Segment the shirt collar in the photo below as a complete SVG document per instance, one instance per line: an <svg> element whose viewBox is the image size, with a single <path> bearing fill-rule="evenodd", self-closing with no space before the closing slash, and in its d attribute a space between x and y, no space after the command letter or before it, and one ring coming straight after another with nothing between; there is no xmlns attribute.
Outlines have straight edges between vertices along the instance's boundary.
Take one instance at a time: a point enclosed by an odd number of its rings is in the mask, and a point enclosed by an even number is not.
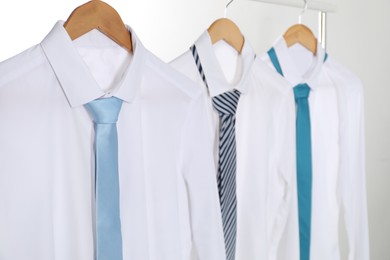
<svg viewBox="0 0 390 260"><path fill-rule="evenodd" d="M50 32L41 43L42 48L66 96L71 107L76 107L87 103L103 96L106 94L100 88L90 72L88 67L80 56L70 37L63 26L64 21L58 21ZM133 51L133 58L131 63L125 72L122 79L119 84L111 94L130 104L139 90L142 76L142 69L147 51L129 26L126 27L132 35Z"/></svg>
<svg viewBox="0 0 390 260"><path fill-rule="evenodd" d="M239 90L242 94L246 94L248 90L248 84L245 84L255 59L255 54L252 48L248 42L244 39L244 44L240 56L242 63L243 69L242 74L239 80L236 84L229 84L221 68L213 49L212 42L210 36L206 30L198 39L195 43L208 85L209 91L211 97L216 96L230 90L235 89Z"/></svg>
<svg viewBox="0 0 390 260"><path fill-rule="evenodd" d="M285 41L283 36L280 36L274 45L274 48L283 73L285 79L290 82L293 87L301 83L307 83L313 90L316 87L318 79L318 75L322 68L324 61L325 55L325 51L319 42L317 44L317 52L314 58L313 64L307 73L303 75L298 71L293 59L290 54L289 49Z"/></svg>

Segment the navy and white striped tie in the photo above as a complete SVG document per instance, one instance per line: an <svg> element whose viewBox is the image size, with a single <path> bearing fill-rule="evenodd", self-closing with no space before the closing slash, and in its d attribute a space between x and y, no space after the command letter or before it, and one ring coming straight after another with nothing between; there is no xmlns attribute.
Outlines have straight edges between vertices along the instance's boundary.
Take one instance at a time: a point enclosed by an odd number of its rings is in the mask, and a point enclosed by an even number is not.
<svg viewBox="0 0 390 260"><path fill-rule="evenodd" d="M227 260L234 260L235 258L236 237L237 223L237 210L236 187L236 151L235 128L235 115L240 95L240 91L235 90L218 95L212 98L214 108L218 111L220 119L219 152L218 173L217 177L223 225Z"/></svg>
<svg viewBox="0 0 390 260"><path fill-rule="evenodd" d="M219 157L217 178L221 209L227 260L234 260L235 258L237 223L237 210L236 187L236 151L235 128L235 115L239 99L241 93L237 90L233 90L219 95L212 98L213 107L218 112L220 120L219 147ZM191 46L191 50L200 74L207 88L209 87L195 46Z"/></svg>

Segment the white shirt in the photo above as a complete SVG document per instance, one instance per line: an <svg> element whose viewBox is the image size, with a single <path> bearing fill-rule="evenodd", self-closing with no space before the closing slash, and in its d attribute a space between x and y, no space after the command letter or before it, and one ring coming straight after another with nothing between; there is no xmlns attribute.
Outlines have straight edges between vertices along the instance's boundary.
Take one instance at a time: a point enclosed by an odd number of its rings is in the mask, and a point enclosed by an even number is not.
<svg viewBox="0 0 390 260"><path fill-rule="evenodd" d="M368 222L367 215L365 178L364 125L363 90L360 80L348 70L339 64L330 55L324 63L325 52L319 43L316 56L299 44L294 45L288 48L282 36L274 46L285 80L288 84L288 89L293 93L293 87L300 83L306 83L310 86L309 103L311 126L312 158L312 172L313 176L312 189L312 206L310 259L321 260L335 260L340 259L339 250L339 221L341 209L343 212L349 244L348 260L369 260ZM284 235L281 252L286 254L279 259L299 259L299 235L298 226L297 195L292 196L295 200L291 209L287 231ZM263 58L270 66L274 67L266 54ZM293 184L295 192L297 188L295 179Z"/></svg>
<svg viewBox="0 0 390 260"><path fill-rule="evenodd" d="M222 41L212 45L209 34L205 31L195 43L208 85L209 89L205 86L190 50L171 62L171 65L197 83L207 106L209 125L209 134L213 141L215 162L218 162L219 128L219 117L212 105L211 99L215 96L230 90L236 89L241 92L236 114L237 173L236 171L237 187L237 235L236 260L254 260L273 259L277 256L275 251L284 227L285 216L289 200L289 180L295 171L294 151L294 133L286 130L295 128L294 116L288 116L294 108L294 102L291 98L286 84L278 75L259 59L255 59L255 53L246 40L240 55L226 43Z"/></svg>
<svg viewBox="0 0 390 260"><path fill-rule="evenodd" d="M134 51L132 55L95 30L72 42L60 20L41 43L0 64L0 260L94 260L94 211L93 190L94 162L94 124L83 104L103 96L113 96L124 100L118 122L120 205L124 260L179 260L188 259L211 260L224 260L225 256L214 165L212 158L207 116L201 90L193 83L148 52L132 31Z"/></svg>

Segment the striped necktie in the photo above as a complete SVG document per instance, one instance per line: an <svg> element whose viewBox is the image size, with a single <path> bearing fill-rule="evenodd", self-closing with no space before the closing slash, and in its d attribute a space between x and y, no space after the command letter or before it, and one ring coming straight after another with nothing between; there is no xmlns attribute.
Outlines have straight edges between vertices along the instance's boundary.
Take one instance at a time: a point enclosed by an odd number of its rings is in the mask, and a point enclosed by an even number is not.
<svg viewBox="0 0 390 260"><path fill-rule="evenodd" d="M86 108L90 113L95 123L95 159L96 173L95 181L96 213L96 260L122 260L122 241L120 217L119 204L119 187L118 164L118 150L117 129L116 124L122 103L120 99L112 97L110 98L104 98L95 100L85 105Z"/></svg>
<svg viewBox="0 0 390 260"><path fill-rule="evenodd" d="M308 100L310 92L310 87L306 84L299 84L293 88L297 112L296 115L296 151L297 173L298 206L300 253L300 260L310 260L311 227L311 217L312 195L312 162L311 139L311 129L309 104ZM278 73L284 76L274 48L271 48L268 52L270 59ZM325 53L324 62L328 59L328 55Z"/></svg>
<svg viewBox="0 0 390 260"><path fill-rule="evenodd" d="M233 90L219 95L212 98L212 102L214 109L218 112L220 120L219 143L219 152L218 171L217 178L221 210L227 260L235 260L237 224L237 210L236 187L236 151L235 128L235 115L239 99L241 93L237 90ZM208 86L206 79L195 45L192 45L191 50L200 74L207 88Z"/></svg>

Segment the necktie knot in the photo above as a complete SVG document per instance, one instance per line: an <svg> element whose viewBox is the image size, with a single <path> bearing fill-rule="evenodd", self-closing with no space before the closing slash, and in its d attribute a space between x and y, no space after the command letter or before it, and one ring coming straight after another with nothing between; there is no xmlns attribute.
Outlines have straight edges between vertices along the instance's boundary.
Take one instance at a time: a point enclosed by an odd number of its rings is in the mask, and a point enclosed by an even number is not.
<svg viewBox="0 0 390 260"><path fill-rule="evenodd" d="M240 96L241 93L237 90L233 90L233 91L226 92L212 98L214 108L215 108L220 115L220 116L227 115L235 115L238 103Z"/></svg>
<svg viewBox="0 0 390 260"><path fill-rule="evenodd" d="M294 88L294 92L295 100L302 99L307 99L309 96L310 91L310 87L305 83L306 84L300 84L295 87Z"/></svg>
<svg viewBox="0 0 390 260"><path fill-rule="evenodd" d="M122 100L119 99L115 97L112 97L108 98L102 98L94 100L90 102L85 105L86 109L89 111L95 122L95 123L100 124L114 124L117 122L122 103Z"/></svg>

